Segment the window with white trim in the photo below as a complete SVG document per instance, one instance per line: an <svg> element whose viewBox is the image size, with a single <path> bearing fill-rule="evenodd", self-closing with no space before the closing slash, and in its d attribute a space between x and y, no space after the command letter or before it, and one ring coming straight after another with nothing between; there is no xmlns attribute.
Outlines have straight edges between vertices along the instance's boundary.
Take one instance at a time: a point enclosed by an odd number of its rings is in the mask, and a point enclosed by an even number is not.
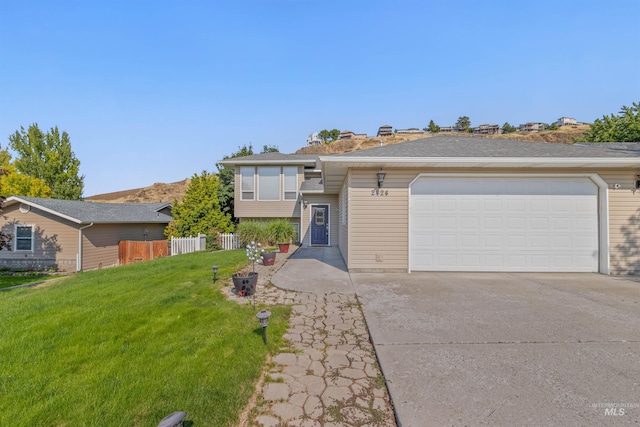
<svg viewBox="0 0 640 427"><path fill-rule="evenodd" d="M347 182L345 179L342 189L340 197L340 218L342 226L347 224L348 201L348 191Z"/></svg>
<svg viewBox="0 0 640 427"><path fill-rule="evenodd" d="M33 226L29 225L16 225L15 228L14 240L15 242L15 251L27 252L32 252L34 239L33 234Z"/></svg>
<svg viewBox="0 0 640 427"><path fill-rule="evenodd" d="M282 168L283 172L284 190L284 200L297 200L298 180L297 182L298 174L298 167L294 166L287 166Z"/></svg>
<svg viewBox="0 0 640 427"><path fill-rule="evenodd" d="M255 171L255 167L241 167L241 200L254 200L255 198L254 194L255 190L255 177L254 179Z"/></svg>
<svg viewBox="0 0 640 427"><path fill-rule="evenodd" d="M280 167L262 166L264 167L258 167L258 200L263 201L276 201L280 200Z"/></svg>

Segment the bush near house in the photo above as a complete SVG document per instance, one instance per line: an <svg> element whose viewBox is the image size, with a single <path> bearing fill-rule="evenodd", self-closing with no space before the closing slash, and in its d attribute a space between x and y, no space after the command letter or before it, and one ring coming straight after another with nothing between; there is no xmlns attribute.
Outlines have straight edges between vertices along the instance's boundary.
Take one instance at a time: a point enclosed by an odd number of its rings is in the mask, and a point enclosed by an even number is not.
<svg viewBox="0 0 640 427"><path fill-rule="evenodd" d="M221 286L229 286L228 278L247 263L243 249L213 253L200 252L109 269L80 273L43 288L27 288L0 292L0 322L2 326L0 384L0 425L49 426L156 426L163 417L174 411L188 411L187 419L197 426L239 425L239 415L251 397L269 352L276 352L281 346L290 311L287 306L270 306L271 316L268 345L263 345L262 332L255 315L262 308L228 301L219 290ZM219 264L218 281L212 285L212 267Z"/></svg>

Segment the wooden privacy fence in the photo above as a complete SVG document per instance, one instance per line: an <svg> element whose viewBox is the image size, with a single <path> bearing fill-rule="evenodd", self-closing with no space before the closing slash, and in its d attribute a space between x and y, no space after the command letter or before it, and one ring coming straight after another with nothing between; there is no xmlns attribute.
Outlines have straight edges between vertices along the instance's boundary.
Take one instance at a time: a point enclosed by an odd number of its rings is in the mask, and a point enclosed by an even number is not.
<svg viewBox="0 0 640 427"><path fill-rule="evenodd" d="M168 244L167 240L151 241L133 241L123 240L119 242L119 261L120 265L123 265L150 260L168 255Z"/></svg>
<svg viewBox="0 0 640 427"><path fill-rule="evenodd" d="M240 239L239 235L232 233L219 233L218 236L218 243L222 248L226 250L233 249L237 249L241 247Z"/></svg>
<svg viewBox="0 0 640 427"><path fill-rule="evenodd" d="M184 254L204 250L206 249L206 235L200 234L196 237L185 237L181 238L175 237L171 237L170 244L171 250L170 254L172 255Z"/></svg>

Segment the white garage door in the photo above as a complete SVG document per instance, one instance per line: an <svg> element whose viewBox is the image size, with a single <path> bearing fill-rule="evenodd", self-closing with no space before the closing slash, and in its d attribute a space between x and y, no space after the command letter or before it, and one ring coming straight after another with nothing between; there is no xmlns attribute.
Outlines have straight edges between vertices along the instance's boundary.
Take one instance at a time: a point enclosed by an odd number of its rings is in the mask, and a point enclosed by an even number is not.
<svg viewBox="0 0 640 427"><path fill-rule="evenodd" d="M441 271L598 272L598 188L589 178L451 177L423 177L412 183L410 206L410 266L412 271Z"/></svg>

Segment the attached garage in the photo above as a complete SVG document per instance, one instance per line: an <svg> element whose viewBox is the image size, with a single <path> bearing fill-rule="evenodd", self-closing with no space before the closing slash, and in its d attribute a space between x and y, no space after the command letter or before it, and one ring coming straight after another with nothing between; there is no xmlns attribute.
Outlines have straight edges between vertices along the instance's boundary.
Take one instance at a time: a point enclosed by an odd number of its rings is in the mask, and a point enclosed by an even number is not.
<svg viewBox="0 0 640 427"><path fill-rule="evenodd" d="M444 176L433 174L419 177L410 184L409 243L409 271L497 271L520 272L598 272L601 257L599 215L602 204L599 198L599 187L606 184L596 176L516 176L512 175L482 176Z"/></svg>

